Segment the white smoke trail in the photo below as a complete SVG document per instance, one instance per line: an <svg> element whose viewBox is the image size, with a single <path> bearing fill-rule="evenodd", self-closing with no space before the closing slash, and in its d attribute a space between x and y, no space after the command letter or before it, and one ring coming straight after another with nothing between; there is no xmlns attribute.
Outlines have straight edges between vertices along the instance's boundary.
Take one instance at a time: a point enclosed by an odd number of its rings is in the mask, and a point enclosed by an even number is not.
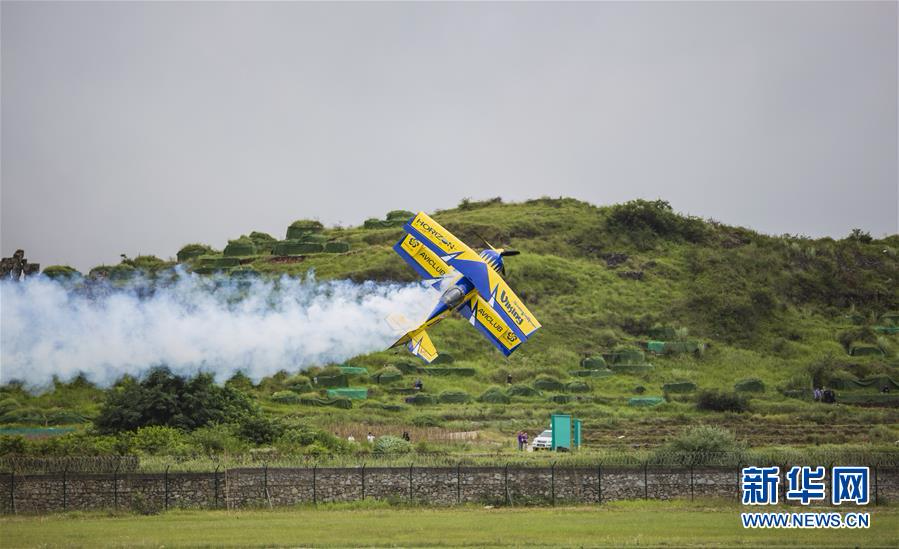
<svg viewBox="0 0 899 549"><path fill-rule="evenodd" d="M124 288L59 282L36 276L19 283L0 282L0 381L21 380L30 386L44 385L55 375L64 380L83 372L94 382L106 386L125 374L137 375L153 366L166 365L179 374L209 370L221 381L240 369L255 380L283 369L290 370L343 361L354 356L383 349L397 337L384 320L392 312L415 318L425 315L436 301L433 292L421 284L358 284L346 281L318 282L310 275L305 280L295 279L236 281L225 277L208 278L180 272L168 283L132 282Z"/></svg>

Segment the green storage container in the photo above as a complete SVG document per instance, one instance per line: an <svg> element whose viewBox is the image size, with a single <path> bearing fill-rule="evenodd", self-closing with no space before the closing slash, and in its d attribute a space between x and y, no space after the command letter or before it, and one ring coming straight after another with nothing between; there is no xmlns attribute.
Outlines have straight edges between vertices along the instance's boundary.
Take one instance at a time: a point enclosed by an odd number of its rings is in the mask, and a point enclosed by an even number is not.
<svg viewBox="0 0 899 549"><path fill-rule="evenodd" d="M343 397L351 399L360 400L367 399L368 395L368 389L364 387L349 387L345 388L327 389L327 396L330 398L336 398Z"/></svg>

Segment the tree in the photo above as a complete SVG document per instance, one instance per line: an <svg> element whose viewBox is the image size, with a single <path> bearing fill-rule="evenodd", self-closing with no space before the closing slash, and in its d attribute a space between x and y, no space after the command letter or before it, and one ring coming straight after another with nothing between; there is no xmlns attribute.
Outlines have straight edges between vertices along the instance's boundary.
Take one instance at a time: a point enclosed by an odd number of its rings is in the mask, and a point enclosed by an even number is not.
<svg viewBox="0 0 899 549"><path fill-rule="evenodd" d="M127 376L109 391L107 398L95 422L97 429L102 433L112 433L122 431L131 431L144 426L169 426L189 431L214 422L223 423L238 421L244 418L257 416L259 412L247 396L233 387L216 385L211 375L201 373L190 379L175 375L166 367L153 368L142 382Z"/></svg>

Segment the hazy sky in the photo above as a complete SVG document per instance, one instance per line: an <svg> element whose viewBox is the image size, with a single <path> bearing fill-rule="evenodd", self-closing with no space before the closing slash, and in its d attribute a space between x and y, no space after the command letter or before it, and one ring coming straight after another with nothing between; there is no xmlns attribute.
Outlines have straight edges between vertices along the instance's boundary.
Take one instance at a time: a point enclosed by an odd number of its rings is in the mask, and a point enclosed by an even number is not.
<svg viewBox="0 0 899 549"><path fill-rule="evenodd" d="M897 3L430 3L3 3L2 8L2 254L20 247L41 264L67 263L82 268L118 260L119 253L172 256L184 242L201 241L220 247L242 233L260 229L281 238L292 219L312 216L326 223L356 224L392 209L427 210L454 206L464 197L517 199L565 195L603 204L637 198L667 198L678 210L772 233L843 236L856 226L880 235L897 231Z"/></svg>

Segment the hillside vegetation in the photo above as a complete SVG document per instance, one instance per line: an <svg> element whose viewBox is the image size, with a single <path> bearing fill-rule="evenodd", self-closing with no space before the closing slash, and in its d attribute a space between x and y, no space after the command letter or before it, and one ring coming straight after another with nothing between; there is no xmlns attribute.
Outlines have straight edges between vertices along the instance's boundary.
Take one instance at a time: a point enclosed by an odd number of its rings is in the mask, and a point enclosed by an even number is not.
<svg viewBox="0 0 899 549"><path fill-rule="evenodd" d="M544 198L520 203L463 201L457 208L429 213L470 246L480 249L483 241L523 252L506 263L508 281L544 326L512 356L506 359L460 318L446 320L430 332L443 360L431 369L401 349L358 356L343 365L323 365L305 372L286 371L255 384L239 375L226 384L251 399L250 405L235 397L248 412L229 423L157 418L143 424L172 427L176 441L147 452L243 452L252 447L272 447L281 452L346 453L375 450L363 442L366 432L397 435L409 430L418 451L510 451L515 432L524 428L533 436L548 425L549 414L559 410L583 419L588 448L653 448L672 444L687 425L712 424L731 430L737 442L726 448L847 444L863 448L894 449L899 438L899 314L899 235L877 240L859 229L842 239L777 236L676 214L665 201L636 201L601 208L577 200ZM256 232L230 240L220 253L215 245L189 244L177 253L178 262L198 273L224 272L234 276L305 276L313 270L317 279L413 281L417 275L391 250L411 212L397 211L354 228L326 228L313 221L297 221L287 229L284 240ZM112 406L139 381L128 379L108 391L92 387L85 380L57 383L54 391L35 396L14 384L0 389L0 421L11 426L74 424L78 430L62 439L117 436ZM176 263L143 256L92 270L90 275L121 279L141 271L154 276ZM132 439L109 439L107 451L88 444L82 451L134 452L141 445L133 416L124 411L120 430ZM6 439L6 451L54 452L51 443ZM326 385L368 388L367 398L351 400ZM816 386L835 390L837 404L814 402L811 391ZM266 435L254 437L237 423L253 420ZM449 433L476 431L477 437L464 443L453 440ZM83 417L82 422L51 419L54 414ZM356 450L340 440L351 434L359 441ZM412 392L413 380L423 379L424 391Z"/></svg>

